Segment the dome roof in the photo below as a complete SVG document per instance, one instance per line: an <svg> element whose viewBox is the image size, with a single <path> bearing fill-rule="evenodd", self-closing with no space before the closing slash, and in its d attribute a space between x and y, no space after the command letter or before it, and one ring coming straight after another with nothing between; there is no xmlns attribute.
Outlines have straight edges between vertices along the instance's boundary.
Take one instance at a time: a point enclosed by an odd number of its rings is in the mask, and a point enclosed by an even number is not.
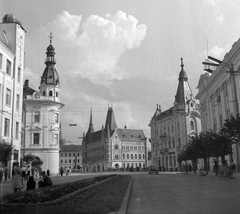
<svg viewBox="0 0 240 214"><path fill-rule="evenodd" d="M47 48L47 52L54 52L55 50L55 48L50 44Z"/></svg>
<svg viewBox="0 0 240 214"><path fill-rule="evenodd" d="M13 14L6 14L3 18L3 23L17 23L21 25L21 22L17 19L16 18Z"/></svg>
<svg viewBox="0 0 240 214"><path fill-rule="evenodd" d="M59 84L59 77L57 71L53 65L50 65L46 66L46 67L43 74L41 78L41 84L44 83L50 85L55 85Z"/></svg>

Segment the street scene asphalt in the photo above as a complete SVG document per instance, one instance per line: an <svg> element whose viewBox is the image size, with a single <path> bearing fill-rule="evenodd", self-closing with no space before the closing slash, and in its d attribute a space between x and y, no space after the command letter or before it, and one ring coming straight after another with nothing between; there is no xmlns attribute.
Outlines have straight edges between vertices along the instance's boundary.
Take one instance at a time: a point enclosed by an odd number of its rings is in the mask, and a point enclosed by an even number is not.
<svg viewBox="0 0 240 214"><path fill-rule="evenodd" d="M169 172L161 172L157 175L153 174L149 175L148 172L114 172L114 173L125 174L131 174L133 179L131 184L129 193L125 195L124 199L125 203L120 209L118 213L135 214L156 214L154 213L163 214L225 214L237 214L240 210L240 205L239 201L240 195L240 173L234 174L233 179L228 178L224 179L214 176L214 173L210 172L208 176L202 176L199 174L193 174L185 175L181 173ZM97 176L104 174L114 174L111 172L100 172L98 173L85 173L73 174L61 177L60 176L52 177L53 183L55 185L59 184ZM14 193L12 192L10 179L8 182L3 181L1 184L1 196Z"/></svg>

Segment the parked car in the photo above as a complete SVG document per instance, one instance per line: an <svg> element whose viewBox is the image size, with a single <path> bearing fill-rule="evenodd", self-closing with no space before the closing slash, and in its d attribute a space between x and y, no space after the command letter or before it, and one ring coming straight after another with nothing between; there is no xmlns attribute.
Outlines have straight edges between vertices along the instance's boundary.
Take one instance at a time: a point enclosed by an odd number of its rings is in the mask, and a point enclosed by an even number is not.
<svg viewBox="0 0 240 214"><path fill-rule="evenodd" d="M149 169L149 174L153 174L152 173L158 174L158 169L154 166L150 166Z"/></svg>

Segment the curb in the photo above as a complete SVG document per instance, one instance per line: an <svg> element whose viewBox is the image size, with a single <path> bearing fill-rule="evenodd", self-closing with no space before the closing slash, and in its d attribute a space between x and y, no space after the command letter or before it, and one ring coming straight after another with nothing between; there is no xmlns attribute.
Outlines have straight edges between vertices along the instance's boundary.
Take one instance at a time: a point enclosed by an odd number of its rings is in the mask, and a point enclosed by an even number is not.
<svg viewBox="0 0 240 214"><path fill-rule="evenodd" d="M131 192L133 180L132 176L131 175L131 180L128 187L123 200L120 208L118 212L116 213L119 214L125 214L127 211L128 204L129 202L129 198L131 197L129 197Z"/></svg>

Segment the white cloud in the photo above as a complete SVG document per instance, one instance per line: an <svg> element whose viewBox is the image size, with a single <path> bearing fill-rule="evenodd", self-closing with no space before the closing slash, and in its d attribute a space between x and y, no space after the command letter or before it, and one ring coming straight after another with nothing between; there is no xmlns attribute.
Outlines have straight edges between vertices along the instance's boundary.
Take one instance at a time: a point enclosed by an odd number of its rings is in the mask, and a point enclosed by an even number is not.
<svg viewBox="0 0 240 214"><path fill-rule="evenodd" d="M81 16L72 15L65 11L57 16L53 23L48 24L47 28L50 32L52 29L56 36L59 44L66 49L65 53L72 56L72 60L68 62L72 68L71 70L85 77L89 77L107 75L112 78L122 78L124 73L116 72L118 59L120 58L124 51L139 47L146 35L146 25L138 25L137 19L130 15L128 16L124 13L120 11L113 15L107 14L105 18L95 15L90 16L81 24L82 19ZM75 66L72 66L74 62Z"/></svg>

